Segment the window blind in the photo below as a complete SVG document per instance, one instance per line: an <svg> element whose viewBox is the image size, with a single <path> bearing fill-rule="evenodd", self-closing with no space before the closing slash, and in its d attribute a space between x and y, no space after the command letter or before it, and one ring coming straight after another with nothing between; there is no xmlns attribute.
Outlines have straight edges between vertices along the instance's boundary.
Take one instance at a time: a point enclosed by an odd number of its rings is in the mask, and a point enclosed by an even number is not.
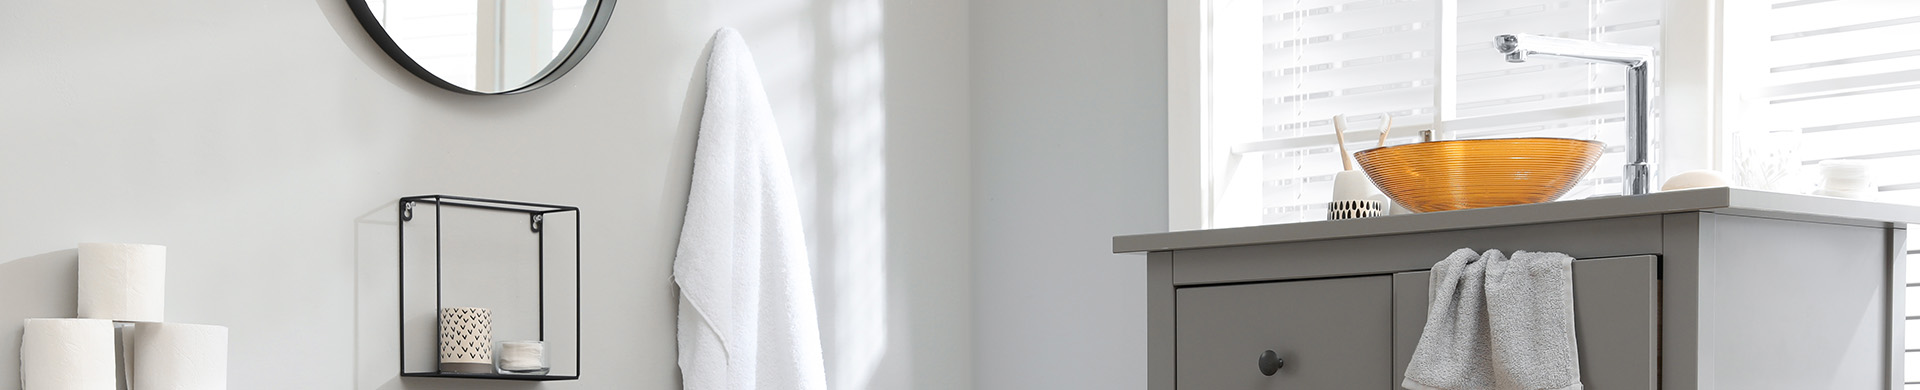
<svg viewBox="0 0 1920 390"><path fill-rule="evenodd" d="M1799 153L1806 165L1802 171L1815 171L1819 162L1831 159L1853 159L1869 161L1883 201L1920 205L1920 165L1920 111L1913 102L1920 102L1920 39L1920 3L1904 0L1797 0L1774 2L1766 23L1770 28L1767 46L1766 101L1760 115L1770 116L1767 120L1802 129L1802 143Z"/></svg>
<svg viewBox="0 0 1920 390"><path fill-rule="evenodd" d="M1345 113L1353 131L1375 129L1382 115L1394 115L1396 126L1489 117L1624 100L1624 68L1553 61L1507 64L1489 44L1499 34L1528 33L1659 47L1660 0L1470 0L1269 0L1264 2L1259 140L1290 145L1284 148L1259 148L1261 223L1282 223L1325 219L1325 203L1330 200L1332 177L1342 166L1332 140L1331 116ZM1620 174L1625 140L1623 110L1618 109L1545 122L1473 121L1474 126L1446 128L1458 139L1542 136L1600 140L1610 145L1599 166L1568 195L1569 199L1620 191ZM1418 132L1398 129L1388 145L1413 142ZM1435 89L1446 82L1458 96L1445 103ZM1373 147L1375 139L1350 139L1350 151ZM1440 48L1442 31L1457 33L1456 44ZM1654 74L1655 95L1660 75Z"/></svg>
<svg viewBox="0 0 1920 390"><path fill-rule="evenodd" d="M1913 38L1920 35L1920 4L1909 0L1796 0L1774 1L1765 16L1765 62L1763 102L1755 114L1768 122L1802 130L1799 154L1804 161L1803 176L1813 176L1819 162L1831 159L1855 159L1869 161L1880 193L1877 200L1920 205L1920 137L1920 110L1914 102L1920 102L1920 41ZM1905 388L1920 390L1920 299L1920 267L1908 266ZM1909 237L1909 259L1920 250L1920 242Z"/></svg>

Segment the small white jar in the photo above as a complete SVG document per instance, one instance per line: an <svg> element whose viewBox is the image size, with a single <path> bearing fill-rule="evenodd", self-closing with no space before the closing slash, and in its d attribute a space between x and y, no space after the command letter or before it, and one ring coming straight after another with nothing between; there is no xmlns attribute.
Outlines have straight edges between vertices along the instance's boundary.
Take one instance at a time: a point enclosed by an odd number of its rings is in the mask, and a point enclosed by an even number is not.
<svg viewBox="0 0 1920 390"><path fill-rule="evenodd" d="M1825 160L1820 163L1820 170L1822 181L1819 189L1813 192L1817 195L1859 199L1871 198L1877 191L1871 176L1871 168L1868 162L1859 160Z"/></svg>

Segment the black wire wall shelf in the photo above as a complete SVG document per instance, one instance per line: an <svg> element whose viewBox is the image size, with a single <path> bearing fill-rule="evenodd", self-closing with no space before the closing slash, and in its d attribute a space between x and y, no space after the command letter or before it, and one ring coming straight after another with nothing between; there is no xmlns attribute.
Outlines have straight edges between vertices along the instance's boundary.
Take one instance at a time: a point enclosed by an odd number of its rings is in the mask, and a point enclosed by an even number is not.
<svg viewBox="0 0 1920 390"><path fill-rule="evenodd" d="M451 378L527 381L578 380L582 358L581 301L580 212L578 207L445 195L420 195L398 199L399 262L399 352L401 377ZM533 339L547 343L543 353L551 362L551 371L542 375L442 372L439 365L439 312L448 307L488 307L492 342Z"/></svg>

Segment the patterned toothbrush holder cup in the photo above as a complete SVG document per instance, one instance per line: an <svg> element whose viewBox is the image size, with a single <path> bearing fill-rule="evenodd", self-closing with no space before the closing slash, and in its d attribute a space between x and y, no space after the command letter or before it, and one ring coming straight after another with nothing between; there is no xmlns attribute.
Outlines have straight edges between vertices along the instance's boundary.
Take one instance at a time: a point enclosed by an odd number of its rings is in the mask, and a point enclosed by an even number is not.
<svg viewBox="0 0 1920 390"><path fill-rule="evenodd" d="M1388 213L1384 202L1373 200L1348 200L1346 201L1336 201L1328 203L1328 213L1327 220L1339 220L1365 218L1382 216Z"/></svg>
<svg viewBox="0 0 1920 390"><path fill-rule="evenodd" d="M1327 204L1327 220L1341 220L1382 216L1388 214L1387 203L1363 170L1344 170L1334 177L1333 201Z"/></svg>
<svg viewBox="0 0 1920 390"><path fill-rule="evenodd" d="M485 308L459 307L441 308L439 320L440 371L448 373L494 374L491 334L490 310Z"/></svg>

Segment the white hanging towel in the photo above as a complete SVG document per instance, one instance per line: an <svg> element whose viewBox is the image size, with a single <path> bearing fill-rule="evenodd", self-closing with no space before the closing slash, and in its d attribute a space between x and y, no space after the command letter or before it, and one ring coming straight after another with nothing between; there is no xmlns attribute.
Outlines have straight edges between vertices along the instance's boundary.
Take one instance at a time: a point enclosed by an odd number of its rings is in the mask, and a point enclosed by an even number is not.
<svg viewBox="0 0 1920 390"><path fill-rule="evenodd" d="M707 67L706 101L694 154L693 174L687 209L674 265L674 279L679 288L678 357L686 390L825 390L825 374L804 232L782 142L749 49L736 31L724 28L716 33Z"/></svg>

